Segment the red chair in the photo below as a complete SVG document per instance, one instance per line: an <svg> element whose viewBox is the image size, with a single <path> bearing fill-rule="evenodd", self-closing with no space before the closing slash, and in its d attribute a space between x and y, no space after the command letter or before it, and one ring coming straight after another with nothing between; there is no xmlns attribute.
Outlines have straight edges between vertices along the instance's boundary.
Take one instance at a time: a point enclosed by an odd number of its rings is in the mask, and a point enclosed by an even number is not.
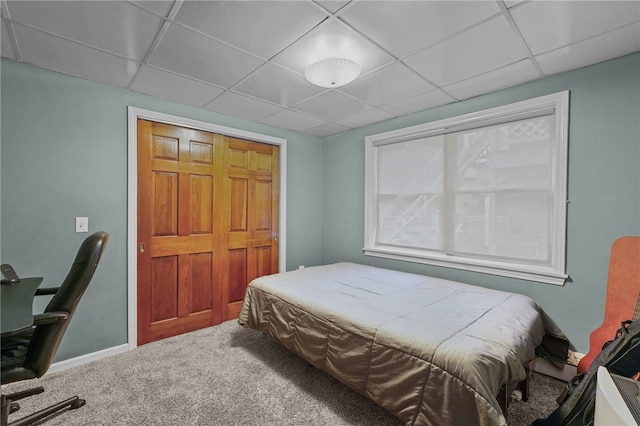
<svg viewBox="0 0 640 426"><path fill-rule="evenodd" d="M604 320L601 326L593 331L590 335L590 350L580 361L577 368L578 373L586 372L594 359L600 352L607 341L613 339L622 322L640 317L640 237L632 236L627 236L617 239L612 246L610 256L607 287L604 314Z"/></svg>

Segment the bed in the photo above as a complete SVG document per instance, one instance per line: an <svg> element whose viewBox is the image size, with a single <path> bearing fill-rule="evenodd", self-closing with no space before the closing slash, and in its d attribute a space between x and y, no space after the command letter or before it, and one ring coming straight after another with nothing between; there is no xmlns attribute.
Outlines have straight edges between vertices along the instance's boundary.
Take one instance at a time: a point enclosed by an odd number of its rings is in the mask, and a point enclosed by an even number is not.
<svg viewBox="0 0 640 426"><path fill-rule="evenodd" d="M566 360L569 345L563 334L534 300L522 295L498 291L430 277L351 263L330 264L261 277L251 282L247 289L238 321L243 326L260 330L314 366L366 396L395 415L407 425L505 425L506 420L497 396L504 387L524 380L527 374L524 364L536 357L537 351Z"/></svg>

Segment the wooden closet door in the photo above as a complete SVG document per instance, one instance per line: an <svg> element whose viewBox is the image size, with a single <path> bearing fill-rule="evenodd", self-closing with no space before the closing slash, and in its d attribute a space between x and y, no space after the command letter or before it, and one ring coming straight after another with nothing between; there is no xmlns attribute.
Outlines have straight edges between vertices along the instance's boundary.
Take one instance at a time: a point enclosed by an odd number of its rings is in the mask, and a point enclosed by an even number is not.
<svg viewBox="0 0 640 426"><path fill-rule="evenodd" d="M138 345L220 323L222 318L220 256L222 249L222 210L216 207L222 180L220 173L223 158L222 137L211 133L142 120L138 120L138 329Z"/></svg>
<svg viewBox="0 0 640 426"><path fill-rule="evenodd" d="M225 152L226 178L223 189L226 204L224 221L226 234L226 246L225 267L223 271L223 305L225 319L232 319L238 316L248 283L257 277L278 272L279 232L279 151L277 146L225 137Z"/></svg>

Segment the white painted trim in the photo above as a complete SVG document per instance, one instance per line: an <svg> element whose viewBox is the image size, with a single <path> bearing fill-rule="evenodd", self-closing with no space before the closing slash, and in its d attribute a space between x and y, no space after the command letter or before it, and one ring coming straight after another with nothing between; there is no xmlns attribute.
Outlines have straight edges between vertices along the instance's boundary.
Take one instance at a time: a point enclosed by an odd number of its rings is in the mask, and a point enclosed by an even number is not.
<svg viewBox="0 0 640 426"><path fill-rule="evenodd" d="M365 255L446 267L556 285L563 285L568 277L566 273L566 228L567 180L568 164L567 160L569 119L569 90L523 101L471 113L372 135L365 136L365 175L364 242L363 251ZM555 113L556 148L552 175L554 190L554 209L551 221L551 258L547 264L537 264L533 262L502 261L498 258L482 258L447 252L444 248L437 250L425 250L418 248L393 246L377 242L377 229L378 223L376 199L377 183L377 148L381 146L464 130L509 121L522 119Z"/></svg>
<svg viewBox="0 0 640 426"><path fill-rule="evenodd" d="M51 365L47 373L49 374L59 372L105 358L130 351L128 343L87 354L57 362Z"/></svg>
<svg viewBox="0 0 640 426"><path fill-rule="evenodd" d="M128 222L127 231L127 254L128 264L127 271L128 293L128 346L130 350L137 346L137 223L137 120L142 119L201 130L225 135L279 146L280 162L280 181L279 244L279 271L286 271L286 208L287 194L286 187L287 165L287 140L280 138L186 118L128 106L128 113L128 207L127 218Z"/></svg>
<svg viewBox="0 0 640 426"><path fill-rule="evenodd" d="M458 258L456 256L445 253L433 253L428 257L424 256L416 251L413 252L408 249L399 249L387 250L383 247L375 247L373 248L363 248L364 254L368 256L386 258L457 269L487 274L543 283L557 285L563 285L568 276L565 274L555 274L550 270L542 268L537 269L533 266L517 265L517 267L509 268L509 264L492 261L488 259Z"/></svg>

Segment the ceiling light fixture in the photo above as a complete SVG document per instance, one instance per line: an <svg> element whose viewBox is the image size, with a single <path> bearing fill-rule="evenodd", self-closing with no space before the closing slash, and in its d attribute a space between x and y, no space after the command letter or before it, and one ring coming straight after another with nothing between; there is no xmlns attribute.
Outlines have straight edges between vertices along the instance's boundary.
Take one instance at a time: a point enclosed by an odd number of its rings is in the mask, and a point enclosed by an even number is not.
<svg viewBox="0 0 640 426"><path fill-rule="evenodd" d="M305 71L304 77L313 84L321 87L330 88L336 88L348 84L357 78L361 71L360 65L356 62L347 58L331 57L311 64Z"/></svg>
<svg viewBox="0 0 640 426"><path fill-rule="evenodd" d="M325 35L315 40L309 62L310 64L306 69L304 73L305 78L311 83L318 86L328 88L336 88L347 84L353 81L360 75L361 67L357 60L357 48L353 41L343 36L329 35Z"/></svg>

